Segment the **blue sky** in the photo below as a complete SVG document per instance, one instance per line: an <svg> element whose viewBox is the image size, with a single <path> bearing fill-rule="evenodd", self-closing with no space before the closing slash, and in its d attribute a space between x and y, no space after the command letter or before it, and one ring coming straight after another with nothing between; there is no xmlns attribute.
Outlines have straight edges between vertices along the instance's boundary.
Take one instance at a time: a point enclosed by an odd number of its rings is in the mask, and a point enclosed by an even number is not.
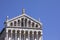
<svg viewBox="0 0 60 40"><path fill-rule="evenodd" d="M6 16L9 16L9 20L10 19L19 15L21 15L22 11L22 8L25 8L26 10L26 14L27 14L38 20L39 20L40 17L40 20L43 24L43 40L60 40L60 0L0 0L0 32L4 27L4 21L6 20Z"/></svg>

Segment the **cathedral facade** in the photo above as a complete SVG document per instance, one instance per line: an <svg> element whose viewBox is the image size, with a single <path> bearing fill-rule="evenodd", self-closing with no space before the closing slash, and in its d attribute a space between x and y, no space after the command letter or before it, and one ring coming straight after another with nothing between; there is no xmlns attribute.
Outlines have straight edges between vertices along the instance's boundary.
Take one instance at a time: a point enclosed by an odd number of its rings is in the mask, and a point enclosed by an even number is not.
<svg viewBox="0 0 60 40"><path fill-rule="evenodd" d="M1 32L0 35L0 40L42 40L42 23L39 21L38 21L35 19L29 16L25 13L25 9L22 9L22 14L18 16L11 19L8 19L8 15L6 18L6 22L5 20L4 25L5 26Z"/></svg>

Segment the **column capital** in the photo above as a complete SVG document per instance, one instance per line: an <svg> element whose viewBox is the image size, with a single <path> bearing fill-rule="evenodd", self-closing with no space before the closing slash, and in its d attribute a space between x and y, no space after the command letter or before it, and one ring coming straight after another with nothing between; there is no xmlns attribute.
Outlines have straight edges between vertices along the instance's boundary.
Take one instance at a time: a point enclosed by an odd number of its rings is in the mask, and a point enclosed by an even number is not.
<svg viewBox="0 0 60 40"><path fill-rule="evenodd" d="M38 30L36 33L38 34Z"/></svg>
<svg viewBox="0 0 60 40"><path fill-rule="evenodd" d="M30 34L30 31L28 31L28 34Z"/></svg>
<svg viewBox="0 0 60 40"><path fill-rule="evenodd" d="M11 33L14 33L12 31L11 29Z"/></svg>
<svg viewBox="0 0 60 40"><path fill-rule="evenodd" d="M22 31L18 32L21 33L21 32Z"/></svg>
<svg viewBox="0 0 60 40"><path fill-rule="evenodd" d="M34 34L34 31L32 31L32 34Z"/></svg>
<svg viewBox="0 0 60 40"><path fill-rule="evenodd" d="M15 30L15 33L17 33L17 30Z"/></svg>
<svg viewBox="0 0 60 40"><path fill-rule="evenodd" d="M24 33L25 35L25 30Z"/></svg>

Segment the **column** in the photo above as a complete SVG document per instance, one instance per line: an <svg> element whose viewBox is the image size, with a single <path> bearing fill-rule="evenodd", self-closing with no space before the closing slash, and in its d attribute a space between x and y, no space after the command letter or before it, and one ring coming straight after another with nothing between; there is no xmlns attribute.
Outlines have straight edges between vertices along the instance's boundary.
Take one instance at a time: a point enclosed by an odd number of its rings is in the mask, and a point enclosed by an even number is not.
<svg viewBox="0 0 60 40"><path fill-rule="evenodd" d="M20 40L20 30L17 30L17 39Z"/></svg>
<svg viewBox="0 0 60 40"><path fill-rule="evenodd" d="M27 21L26 27L28 27L28 18Z"/></svg>
<svg viewBox="0 0 60 40"><path fill-rule="evenodd" d="M34 21L34 28L36 28L36 23Z"/></svg>
<svg viewBox="0 0 60 40"><path fill-rule="evenodd" d="M37 40L38 40L38 31L36 35L37 35Z"/></svg>
<svg viewBox="0 0 60 40"><path fill-rule="evenodd" d="M42 40L42 34L39 39L40 40Z"/></svg>
<svg viewBox="0 0 60 40"><path fill-rule="evenodd" d="M41 33L40 40L43 40L42 33L41 31Z"/></svg>
<svg viewBox="0 0 60 40"><path fill-rule="evenodd" d="M24 40L26 40L25 35L25 30L24 33Z"/></svg>
<svg viewBox="0 0 60 40"><path fill-rule="evenodd" d="M15 40L17 40L17 30L15 30Z"/></svg>
<svg viewBox="0 0 60 40"><path fill-rule="evenodd" d="M23 19L23 27L25 27L25 16Z"/></svg>
<svg viewBox="0 0 60 40"><path fill-rule="evenodd" d="M34 21L34 28L36 28L36 23Z"/></svg>
<svg viewBox="0 0 60 40"><path fill-rule="evenodd" d="M27 27L30 27L28 25L29 19L27 19Z"/></svg>
<svg viewBox="0 0 60 40"><path fill-rule="evenodd" d="M34 40L34 32L32 30L32 39Z"/></svg>
<svg viewBox="0 0 60 40"><path fill-rule="evenodd" d="M34 21L31 21L31 29L32 27L32 22Z"/></svg>
<svg viewBox="0 0 60 40"><path fill-rule="evenodd" d="M21 26L21 17L20 19L20 28Z"/></svg>
<svg viewBox="0 0 60 40"><path fill-rule="evenodd" d="M28 30L28 40L30 40L30 32Z"/></svg>
<svg viewBox="0 0 60 40"><path fill-rule="evenodd" d="M12 40L12 29L11 31L11 40Z"/></svg>
<svg viewBox="0 0 60 40"><path fill-rule="evenodd" d="M21 40L21 30L20 32L20 40Z"/></svg>
<svg viewBox="0 0 60 40"><path fill-rule="evenodd" d="M6 32L6 40L8 40L8 32Z"/></svg>

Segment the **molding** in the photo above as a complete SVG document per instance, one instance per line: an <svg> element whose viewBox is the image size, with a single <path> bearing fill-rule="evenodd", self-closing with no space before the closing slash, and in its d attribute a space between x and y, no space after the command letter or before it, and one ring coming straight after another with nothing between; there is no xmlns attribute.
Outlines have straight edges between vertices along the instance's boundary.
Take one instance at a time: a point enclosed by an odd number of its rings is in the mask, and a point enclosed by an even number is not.
<svg viewBox="0 0 60 40"><path fill-rule="evenodd" d="M25 27L5 27L8 28L13 28L24 29L32 29L41 30L43 29L37 28L31 28L27 27L29 28Z"/></svg>

